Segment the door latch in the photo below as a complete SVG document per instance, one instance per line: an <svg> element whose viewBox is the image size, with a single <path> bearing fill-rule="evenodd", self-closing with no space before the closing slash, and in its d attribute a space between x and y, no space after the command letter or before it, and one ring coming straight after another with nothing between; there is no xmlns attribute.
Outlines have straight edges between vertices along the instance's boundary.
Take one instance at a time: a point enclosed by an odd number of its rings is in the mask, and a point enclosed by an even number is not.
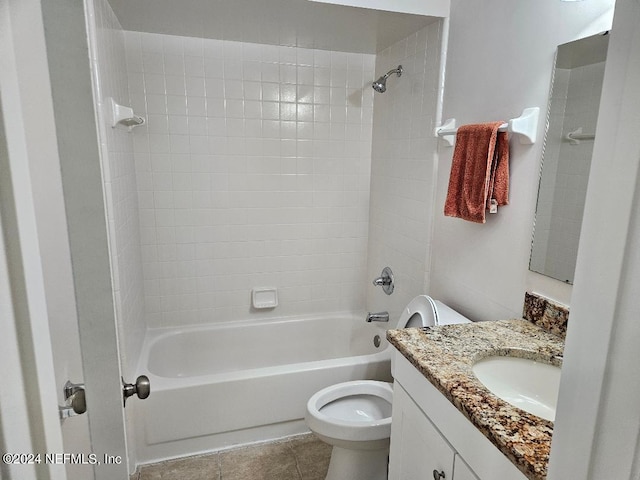
<svg viewBox="0 0 640 480"><path fill-rule="evenodd" d="M85 387L83 383L75 384L67 380L63 388L63 392L65 400L65 405L59 407L60 418L63 419L78 415L85 413L87 409L85 393Z"/></svg>
<svg viewBox="0 0 640 480"><path fill-rule="evenodd" d="M148 377L144 375L140 375L136 380L136 384L131 384L125 383L124 379L121 377L123 388L123 406L126 406L126 402L127 398L135 394L141 399L145 399L149 396L150 392L150 382Z"/></svg>
<svg viewBox="0 0 640 480"><path fill-rule="evenodd" d="M85 385L82 383L77 384L67 381L63 388L65 403L63 406L59 406L60 419L64 419L85 413L87 409L85 393ZM126 399L132 395L136 395L141 399L146 399L150 394L150 382L147 376L141 375L136 380L136 384L128 384L121 377L123 388L123 406L126 406Z"/></svg>

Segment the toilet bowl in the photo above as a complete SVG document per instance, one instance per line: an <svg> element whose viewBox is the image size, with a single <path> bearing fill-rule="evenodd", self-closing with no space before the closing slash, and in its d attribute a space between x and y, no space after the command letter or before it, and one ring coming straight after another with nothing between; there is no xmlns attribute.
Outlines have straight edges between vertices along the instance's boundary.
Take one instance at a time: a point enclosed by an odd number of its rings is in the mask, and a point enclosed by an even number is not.
<svg viewBox="0 0 640 480"><path fill-rule="evenodd" d="M391 428L392 384L368 380L359 380L336 384L323 389L313 395L307 403L306 415L305 419L308 427L323 441L333 446L331 458L326 480L386 480L389 443ZM420 327L458 323L469 323L468 319L446 305L425 295L421 295L414 298L402 312L396 328Z"/></svg>
<svg viewBox="0 0 640 480"><path fill-rule="evenodd" d="M321 440L333 446L327 479L338 480L385 480L387 458L391 428L392 387L390 383L364 380L340 383L321 390L312 396L308 402L306 420L308 426Z"/></svg>

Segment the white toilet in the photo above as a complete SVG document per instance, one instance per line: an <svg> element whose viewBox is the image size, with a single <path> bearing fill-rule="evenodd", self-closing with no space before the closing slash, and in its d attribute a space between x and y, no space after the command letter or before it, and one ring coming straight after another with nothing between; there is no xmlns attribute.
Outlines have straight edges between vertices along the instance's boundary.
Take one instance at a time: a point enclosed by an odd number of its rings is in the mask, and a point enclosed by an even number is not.
<svg viewBox="0 0 640 480"><path fill-rule="evenodd" d="M323 441L333 446L331 458L326 480L386 480L389 443L391 428L392 384L388 383L368 380L361 380L341 383L324 388L312 396L307 403L306 422L309 428ZM419 327L469 322L471 321L444 304L425 295L421 295L414 298L403 311L396 328Z"/></svg>

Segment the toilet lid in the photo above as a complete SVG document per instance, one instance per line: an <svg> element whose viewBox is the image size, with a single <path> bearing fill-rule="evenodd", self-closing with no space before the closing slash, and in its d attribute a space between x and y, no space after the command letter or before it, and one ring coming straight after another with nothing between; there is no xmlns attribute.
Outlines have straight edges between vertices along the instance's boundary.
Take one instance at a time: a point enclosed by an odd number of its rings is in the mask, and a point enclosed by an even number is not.
<svg viewBox="0 0 640 480"><path fill-rule="evenodd" d="M437 311L434 300L432 298L426 295L419 295L410 301L403 311L398 322L397 328L423 327L436 325Z"/></svg>
<svg viewBox="0 0 640 480"><path fill-rule="evenodd" d="M397 328L424 327L428 326L454 324L471 322L468 318L457 312L445 304L426 295L419 295L409 302L403 311L398 322Z"/></svg>

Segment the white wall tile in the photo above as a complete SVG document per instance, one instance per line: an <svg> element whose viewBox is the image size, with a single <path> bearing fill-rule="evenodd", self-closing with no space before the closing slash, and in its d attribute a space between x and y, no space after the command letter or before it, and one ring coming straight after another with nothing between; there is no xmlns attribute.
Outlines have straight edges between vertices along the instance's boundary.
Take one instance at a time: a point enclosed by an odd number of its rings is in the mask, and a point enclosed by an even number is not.
<svg viewBox="0 0 640 480"><path fill-rule="evenodd" d="M150 119L148 131L134 134L146 138L136 142L137 163L143 169L147 160L152 176L139 175L138 199L145 212L140 220L148 310L147 321L152 326L231 320L256 316L280 316L365 308L365 282L368 224L368 200L373 112L368 79L373 78L374 56L127 32L127 44L131 51L132 87L141 96ZM252 311L249 304L251 287L264 284L276 284L281 291L281 305L274 311ZM144 92L140 92L140 72L147 81ZM317 145L319 137L327 140Z"/></svg>
<svg viewBox="0 0 640 480"><path fill-rule="evenodd" d="M412 48L406 38L379 53L376 58L375 75L362 76L367 79L377 77L402 63L404 70L402 77L390 76L385 94L375 94L374 127L372 149L370 211L368 234L368 279L376 278L385 266L390 266L394 272L397 287L392 296L385 295L379 287L372 286L367 282L367 308L372 311L385 310L390 312L392 318L397 319L402 309L414 296L428 292L425 277L428 272L431 232L430 227L434 212L433 192L435 185L433 174L437 145L431 134L431 121L435 117L436 91L426 87L437 78L438 68L414 70L417 55L423 58L439 58L439 25L437 22L410 36ZM331 113L357 126L358 115L362 115L362 123L369 121L367 115L370 107L355 108L350 106L346 111L332 108ZM372 105L374 92L369 88L363 91L362 105ZM430 31L438 40L427 45L427 36ZM351 78L354 84L362 78L354 73ZM422 105L425 98L428 109L423 112ZM411 145L418 146L412 151Z"/></svg>

